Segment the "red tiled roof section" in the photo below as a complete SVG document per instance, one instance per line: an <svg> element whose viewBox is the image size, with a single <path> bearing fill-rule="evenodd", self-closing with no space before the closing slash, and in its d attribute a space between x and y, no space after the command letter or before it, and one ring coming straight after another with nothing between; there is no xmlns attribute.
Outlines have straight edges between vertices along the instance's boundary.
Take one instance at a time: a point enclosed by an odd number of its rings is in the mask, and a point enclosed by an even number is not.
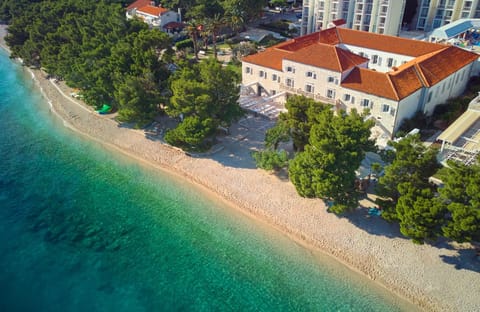
<svg viewBox="0 0 480 312"><path fill-rule="evenodd" d="M258 53L243 57L242 62L246 62L254 64L261 66L268 67L282 72L282 62L285 56L291 53L278 49L274 47L271 47L262 52L258 52Z"/></svg>
<svg viewBox="0 0 480 312"><path fill-rule="evenodd" d="M416 57L439 50L445 48L445 45L438 44L415 40L407 39L403 38L360 31L343 28L336 28L341 42L347 44L362 47L398 54Z"/></svg>
<svg viewBox="0 0 480 312"><path fill-rule="evenodd" d="M478 55L474 53L452 46L450 46L432 56L424 59L415 60L425 79L425 81L428 86L432 86L439 82L460 69L478 59Z"/></svg>
<svg viewBox="0 0 480 312"><path fill-rule="evenodd" d="M286 55L285 59L308 65L326 69L339 72L342 72L353 67L364 63L369 60L345 50L331 45L316 43L290 54Z"/></svg>
<svg viewBox="0 0 480 312"><path fill-rule="evenodd" d="M319 42L328 44L333 45L340 43L340 39L336 27L331 27L333 28L325 29L318 33Z"/></svg>
<svg viewBox="0 0 480 312"><path fill-rule="evenodd" d="M137 9L140 8L147 6L151 4L151 0L138 0L134 2L127 7L127 10L129 10L137 8Z"/></svg>
<svg viewBox="0 0 480 312"><path fill-rule="evenodd" d="M398 71L394 72L387 73L389 76L392 83L397 94L398 99L400 100L410 95L424 86L414 65L409 67Z"/></svg>
<svg viewBox="0 0 480 312"><path fill-rule="evenodd" d="M342 87L359 91L398 101L399 99L398 95L387 74L370 70L370 69L356 67L352 71L344 80L341 84Z"/></svg>
<svg viewBox="0 0 480 312"><path fill-rule="evenodd" d="M333 24L336 26L338 26L345 25L346 23L345 19L336 19L338 20L333 20L332 23Z"/></svg>
<svg viewBox="0 0 480 312"><path fill-rule="evenodd" d="M284 42L274 46L276 48L288 51L296 51L305 47L307 47L318 42L319 40L319 33L313 33L295 39Z"/></svg>
<svg viewBox="0 0 480 312"><path fill-rule="evenodd" d="M162 7L158 7L149 5L141 8L138 8L137 11L149 14L155 16L159 16L169 11L168 9Z"/></svg>

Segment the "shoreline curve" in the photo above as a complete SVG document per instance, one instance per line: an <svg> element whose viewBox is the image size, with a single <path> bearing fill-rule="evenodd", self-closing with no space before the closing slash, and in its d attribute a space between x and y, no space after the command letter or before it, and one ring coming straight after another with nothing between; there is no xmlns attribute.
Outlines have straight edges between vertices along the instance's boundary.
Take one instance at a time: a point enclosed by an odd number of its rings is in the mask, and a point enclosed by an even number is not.
<svg viewBox="0 0 480 312"><path fill-rule="evenodd" d="M240 210L248 215L280 230L304 246L322 252L372 280L397 295L428 311L474 311L480 309L480 267L476 272L472 270L457 270L454 265L443 262L442 257L454 257L459 253L455 248L435 247L423 245L415 245L410 241L401 237L389 237L385 234L371 234L354 224L348 218L340 218L326 212L323 202L317 199L307 199L299 197L291 184L261 170L229 166L224 164L213 158L192 158L177 150L159 142L147 139L142 131L118 127L117 123L107 116L97 115L91 108L68 96L68 87L62 84L58 85L46 79L40 71L28 68L36 84L50 106L50 110L70 129L96 142L119 151L131 158L197 184L210 193L220 198L230 206ZM375 227L377 219L359 220L364 228ZM9 51L3 40L5 33L5 26L0 24L0 47Z"/></svg>

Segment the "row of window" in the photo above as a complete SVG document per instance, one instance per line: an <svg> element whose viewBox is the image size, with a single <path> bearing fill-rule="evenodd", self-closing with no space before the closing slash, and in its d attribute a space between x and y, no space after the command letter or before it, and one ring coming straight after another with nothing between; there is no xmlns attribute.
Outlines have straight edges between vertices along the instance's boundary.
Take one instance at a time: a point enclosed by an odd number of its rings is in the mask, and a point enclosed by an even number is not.
<svg viewBox="0 0 480 312"><path fill-rule="evenodd" d="M307 78L317 79L317 75L315 72L311 71L307 71L305 74ZM338 85L339 81L336 77L332 76L328 76L327 78L327 82L330 83L334 83ZM259 77L266 79L268 75L266 71L260 70L259 73ZM272 74L272 81L276 81L280 82L280 77L276 74ZM253 69L249 67L245 67L245 72L248 74L253 74ZM287 72L292 72L293 74L296 70L292 67L287 67Z"/></svg>

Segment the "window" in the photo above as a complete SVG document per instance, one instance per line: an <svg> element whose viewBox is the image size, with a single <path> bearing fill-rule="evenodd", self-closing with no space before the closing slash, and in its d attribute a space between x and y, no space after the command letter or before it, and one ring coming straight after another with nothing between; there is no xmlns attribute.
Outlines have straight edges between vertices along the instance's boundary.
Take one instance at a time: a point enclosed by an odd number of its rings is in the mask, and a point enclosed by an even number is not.
<svg viewBox="0 0 480 312"><path fill-rule="evenodd" d="M259 74L260 77L264 77L265 76L265 72L261 70L260 69Z"/></svg>
<svg viewBox="0 0 480 312"><path fill-rule="evenodd" d="M432 96L433 92L430 91L428 95L427 103L431 101Z"/></svg>
<svg viewBox="0 0 480 312"><path fill-rule="evenodd" d="M390 106L386 104L383 104L382 107L382 112L388 113L390 110Z"/></svg>
<svg viewBox="0 0 480 312"><path fill-rule="evenodd" d="M331 99L335 98L335 90L331 89L328 89L327 92L326 97L327 95L327 98Z"/></svg>
<svg viewBox="0 0 480 312"><path fill-rule="evenodd" d="M286 85L289 87L294 87L294 80L290 78L287 78L286 81Z"/></svg>
<svg viewBox="0 0 480 312"><path fill-rule="evenodd" d="M306 77L310 77L311 78L316 79L316 75L315 73L311 71L307 71L306 73Z"/></svg>
<svg viewBox="0 0 480 312"><path fill-rule="evenodd" d="M369 99L363 99L361 102L361 106L365 108L369 108L371 106L370 101Z"/></svg>
<svg viewBox="0 0 480 312"><path fill-rule="evenodd" d="M290 72L295 73L295 69L293 67L289 66L287 66L286 69L287 72Z"/></svg>
<svg viewBox="0 0 480 312"><path fill-rule="evenodd" d="M351 103L354 104L355 104L355 98L353 95L351 98Z"/></svg>
<svg viewBox="0 0 480 312"><path fill-rule="evenodd" d="M245 71L247 74L251 74L252 73L252 69L249 67L247 67L246 66Z"/></svg>
<svg viewBox="0 0 480 312"><path fill-rule="evenodd" d="M305 87L305 91L309 93L313 93L314 91L314 86L310 84L306 84Z"/></svg>
<svg viewBox="0 0 480 312"><path fill-rule="evenodd" d="M387 61L387 65L388 67L392 67L393 65L393 60L394 62L393 58L388 58Z"/></svg>
<svg viewBox="0 0 480 312"><path fill-rule="evenodd" d="M277 75L276 74L272 74L272 80L275 81L277 80Z"/></svg>
<svg viewBox="0 0 480 312"><path fill-rule="evenodd" d="M344 101L350 101L351 97L351 95L349 94L344 94Z"/></svg>
<svg viewBox="0 0 480 312"><path fill-rule="evenodd" d="M335 77L331 76L328 76L327 81L330 83L334 83L335 81Z"/></svg>
<svg viewBox="0 0 480 312"><path fill-rule="evenodd" d="M396 110L393 108L391 108L390 111L391 116L395 116L395 114Z"/></svg>
<svg viewBox="0 0 480 312"><path fill-rule="evenodd" d="M377 64L378 62L378 55L373 55L372 58L372 64Z"/></svg>

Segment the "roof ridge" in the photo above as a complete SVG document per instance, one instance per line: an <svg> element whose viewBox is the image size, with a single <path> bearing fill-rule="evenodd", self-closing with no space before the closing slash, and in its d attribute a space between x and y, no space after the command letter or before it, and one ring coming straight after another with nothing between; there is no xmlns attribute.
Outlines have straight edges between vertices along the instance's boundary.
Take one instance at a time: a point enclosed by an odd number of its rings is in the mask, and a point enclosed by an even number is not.
<svg viewBox="0 0 480 312"><path fill-rule="evenodd" d="M343 68L339 57L338 47L333 45L334 46L330 45L328 45L334 48L336 60L337 60L338 64L339 67L341 72L343 72Z"/></svg>
<svg viewBox="0 0 480 312"><path fill-rule="evenodd" d="M414 65L412 66L415 71L415 72L419 78L421 82L424 87L430 87L430 86L425 76L418 63L414 63Z"/></svg>
<svg viewBox="0 0 480 312"><path fill-rule="evenodd" d="M390 85L394 91L395 97L396 95L396 100L399 101L400 99L400 97L398 91L396 87L393 83L391 77L392 76L388 73L385 73L387 77L387 79Z"/></svg>

